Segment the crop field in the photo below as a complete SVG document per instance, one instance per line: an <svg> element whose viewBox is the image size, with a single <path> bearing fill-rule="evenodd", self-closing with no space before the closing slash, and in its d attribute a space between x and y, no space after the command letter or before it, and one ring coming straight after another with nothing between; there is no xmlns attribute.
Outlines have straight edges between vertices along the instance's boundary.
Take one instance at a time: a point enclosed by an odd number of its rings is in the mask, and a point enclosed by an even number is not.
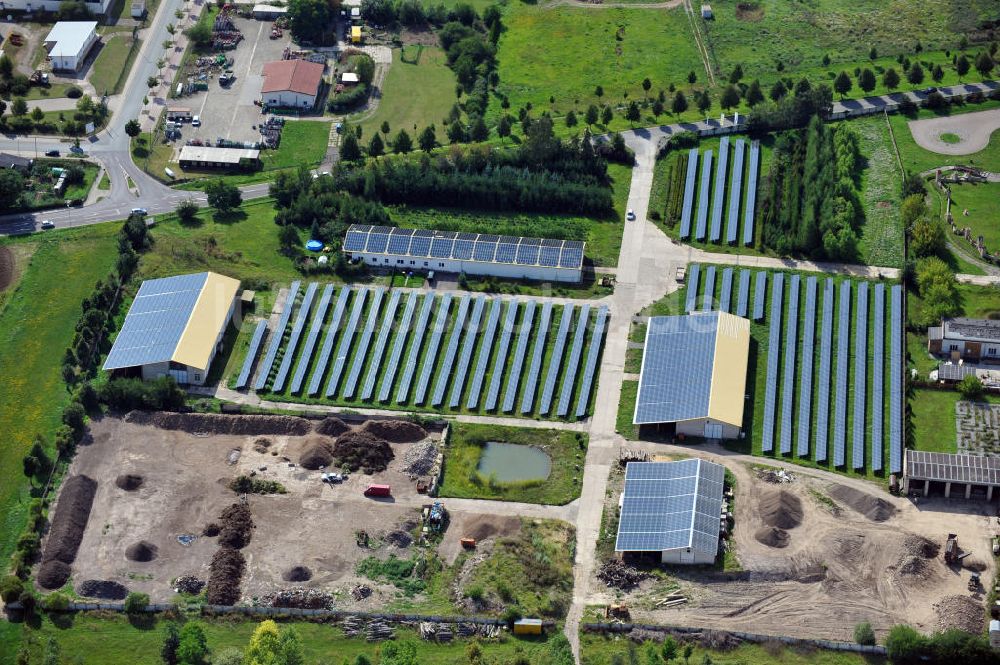
<svg viewBox="0 0 1000 665"><path fill-rule="evenodd" d="M590 414L607 319L607 306L561 304L525 298L437 295L430 292L343 287L336 294L333 285L310 284L302 293L299 282L292 283L276 328L242 360L241 373L231 385L239 389L251 387L269 399L441 413L493 413L518 417L578 419Z"/></svg>

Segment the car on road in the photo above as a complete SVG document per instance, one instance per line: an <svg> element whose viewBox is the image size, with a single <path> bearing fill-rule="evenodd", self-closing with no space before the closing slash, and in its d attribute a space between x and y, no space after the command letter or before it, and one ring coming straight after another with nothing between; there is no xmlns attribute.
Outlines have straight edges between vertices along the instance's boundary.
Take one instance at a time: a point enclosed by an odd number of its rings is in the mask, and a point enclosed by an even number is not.
<svg viewBox="0 0 1000 665"><path fill-rule="evenodd" d="M191 124L193 127L197 127L201 126L201 122L200 117L199 115L195 115L192 117Z"/></svg>
<svg viewBox="0 0 1000 665"><path fill-rule="evenodd" d="M132 209L131 210L131 214L141 215L144 216L148 214L148 213L147 209L143 208L134 208Z"/></svg>
<svg viewBox="0 0 1000 665"><path fill-rule="evenodd" d="M80 147L75 145L70 147L70 149L69 149L71 153L79 155L84 155L84 150Z"/></svg>
<svg viewBox="0 0 1000 665"><path fill-rule="evenodd" d="M637 218L636 217L634 210L630 208L627 211L626 217L628 221L633 221Z"/></svg>
<svg viewBox="0 0 1000 665"><path fill-rule="evenodd" d="M58 150L50 150L46 152L45 151L45 156L48 157L59 157L60 155L60 151Z"/></svg>
<svg viewBox="0 0 1000 665"><path fill-rule="evenodd" d="M55 228L55 223L50 220L45 220L41 222L40 228L44 230L49 230Z"/></svg>

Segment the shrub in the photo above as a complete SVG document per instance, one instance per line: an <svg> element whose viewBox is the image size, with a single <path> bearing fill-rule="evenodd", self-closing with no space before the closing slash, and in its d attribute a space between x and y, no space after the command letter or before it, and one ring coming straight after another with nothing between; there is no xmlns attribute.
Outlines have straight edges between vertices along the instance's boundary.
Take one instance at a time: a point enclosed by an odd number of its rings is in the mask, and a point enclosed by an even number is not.
<svg viewBox="0 0 1000 665"><path fill-rule="evenodd" d="M342 113L353 109L363 103L368 98L368 86L362 82L352 89L336 95L329 100L328 105L328 110L335 113Z"/></svg>
<svg viewBox="0 0 1000 665"><path fill-rule="evenodd" d="M864 622L857 624L854 630L854 639L856 643L863 645L876 645L876 639L874 631L869 622Z"/></svg>
<svg viewBox="0 0 1000 665"><path fill-rule="evenodd" d="M974 375L967 375L958 384L958 389L964 399L972 401L978 401L982 399L984 394L984 386L978 377Z"/></svg>
<svg viewBox="0 0 1000 665"><path fill-rule="evenodd" d="M480 585L476 584L478 585L473 585L467 588L465 592L465 596L475 601L479 602L484 598L485 594L484 588Z"/></svg>
<svg viewBox="0 0 1000 665"><path fill-rule="evenodd" d="M10 574L0 582L0 598L6 603L13 602L17 600L24 589L22 580Z"/></svg>
<svg viewBox="0 0 1000 665"><path fill-rule="evenodd" d="M143 612L150 603L150 599L147 594L136 592L130 592L126 598L124 604L124 609L127 614L135 614Z"/></svg>
<svg viewBox="0 0 1000 665"><path fill-rule="evenodd" d="M245 475L241 475L231 481L229 487L235 492L243 494L286 494L286 489L280 482L261 479Z"/></svg>
<svg viewBox="0 0 1000 665"><path fill-rule="evenodd" d="M64 611L68 609L70 600L66 595L59 592L55 592L44 597L41 604L43 609L47 611Z"/></svg>
<svg viewBox="0 0 1000 665"><path fill-rule="evenodd" d="M25 614L33 614L37 605L37 598L34 592L30 588L25 588L18 597L18 603L19 601Z"/></svg>

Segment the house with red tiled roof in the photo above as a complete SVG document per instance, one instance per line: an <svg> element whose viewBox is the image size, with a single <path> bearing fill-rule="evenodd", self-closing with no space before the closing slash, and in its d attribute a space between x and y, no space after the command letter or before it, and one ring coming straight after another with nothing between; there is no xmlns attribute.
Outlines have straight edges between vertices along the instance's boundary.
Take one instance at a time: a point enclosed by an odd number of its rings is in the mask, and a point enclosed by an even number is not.
<svg viewBox="0 0 1000 665"><path fill-rule="evenodd" d="M265 105L290 108L311 108L315 105L321 87L324 65L303 60L295 59L266 63L263 68L262 100Z"/></svg>

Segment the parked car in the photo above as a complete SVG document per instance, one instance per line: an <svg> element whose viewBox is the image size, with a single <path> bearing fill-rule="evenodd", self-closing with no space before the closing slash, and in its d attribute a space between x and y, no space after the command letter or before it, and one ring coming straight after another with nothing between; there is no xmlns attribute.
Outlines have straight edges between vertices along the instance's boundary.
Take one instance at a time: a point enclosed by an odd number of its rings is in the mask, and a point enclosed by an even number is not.
<svg viewBox="0 0 1000 665"><path fill-rule="evenodd" d="M148 213L147 209L143 208L139 207L141 208L135 208L131 209L131 214L141 215L144 216L148 214Z"/></svg>
<svg viewBox="0 0 1000 665"><path fill-rule="evenodd" d="M370 484L364 491L364 496L369 497L387 497L391 496L391 488L389 485L379 484Z"/></svg>
<svg viewBox="0 0 1000 665"><path fill-rule="evenodd" d="M55 150L50 150L46 152L45 151L45 156L48 157L58 157L60 156L60 152L61 151L53 149Z"/></svg>
<svg viewBox="0 0 1000 665"><path fill-rule="evenodd" d="M626 217L628 221L633 221L637 218L636 217L634 210L630 208L627 211Z"/></svg>
<svg viewBox="0 0 1000 665"><path fill-rule="evenodd" d="M201 126L201 122L200 117L199 115L194 115L192 118L191 122L192 126L197 127Z"/></svg>
<svg viewBox="0 0 1000 665"><path fill-rule="evenodd" d="M55 223L50 220L45 220L41 222L40 228L44 230L49 230L55 228Z"/></svg>
<svg viewBox="0 0 1000 665"><path fill-rule="evenodd" d="M75 145L70 147L70 149L69 149L71 153L79 155L84 155L84 150L80 147Z"/></svg>

